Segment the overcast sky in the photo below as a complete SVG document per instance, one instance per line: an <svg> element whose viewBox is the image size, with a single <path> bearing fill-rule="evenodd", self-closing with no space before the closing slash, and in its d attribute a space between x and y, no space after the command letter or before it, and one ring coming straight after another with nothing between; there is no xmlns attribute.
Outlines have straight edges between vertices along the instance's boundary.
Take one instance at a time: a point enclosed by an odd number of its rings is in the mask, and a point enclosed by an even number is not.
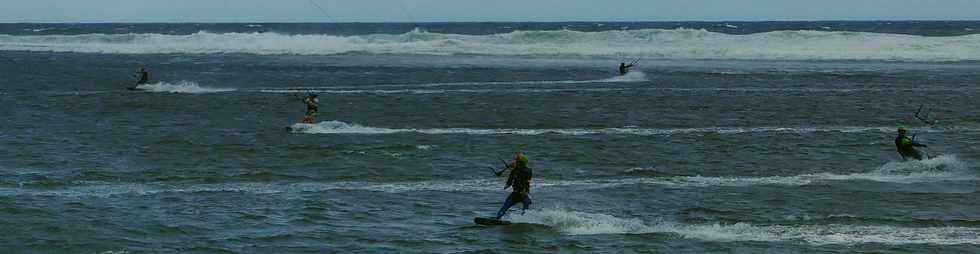
<svg viewBox="0 0 980 254"><path fill-rule="evenodd" d="M442 21L685 21L714 20L737 21L780 20L980 20L980 0L0 0L0 23L19 22L419 22ZM311 1L316 2L326 12L321 12Z"/></svg>

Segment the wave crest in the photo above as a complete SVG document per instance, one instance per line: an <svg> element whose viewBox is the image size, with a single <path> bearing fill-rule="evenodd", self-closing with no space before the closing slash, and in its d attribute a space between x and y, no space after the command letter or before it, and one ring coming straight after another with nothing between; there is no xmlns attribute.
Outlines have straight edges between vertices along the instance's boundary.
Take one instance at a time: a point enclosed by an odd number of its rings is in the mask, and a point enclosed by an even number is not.
<svg viewBox="0 0 980 254"><path fill-rule="evenodd" d="M980 61L980 35L970 35L943 37L856 32L803 31L780 31L743 35L735 35L691 29L644 29L620 31L582 32L566 30L546 31L518 31L500 34L480 35L445 34L416 31L396 35L376 34L354 36L318 35L294 35L274 33L214 33L203 31L187 35L143 34L25 35L0 35L0 50L141 54L182 53L233 53L323 55L357 53L380 54L415 54L444 55L459 54L537 56L592 56L616 58L626 55L638 57L669 59L810 60L865 60L942 62L947 61Z"/></svg>

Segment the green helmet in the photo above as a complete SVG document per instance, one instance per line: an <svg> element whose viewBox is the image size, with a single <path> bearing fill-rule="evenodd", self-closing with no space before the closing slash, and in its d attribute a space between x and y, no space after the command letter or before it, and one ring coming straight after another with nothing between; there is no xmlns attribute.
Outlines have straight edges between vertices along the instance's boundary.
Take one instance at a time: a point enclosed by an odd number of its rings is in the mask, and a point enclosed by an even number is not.
<svg viewBox="0 0 980 254"><path fill-rule="evenodd" d="M529 160L527 156L523 153L518 153L516 159L517 164L521 166L527 166Z"/></svg>

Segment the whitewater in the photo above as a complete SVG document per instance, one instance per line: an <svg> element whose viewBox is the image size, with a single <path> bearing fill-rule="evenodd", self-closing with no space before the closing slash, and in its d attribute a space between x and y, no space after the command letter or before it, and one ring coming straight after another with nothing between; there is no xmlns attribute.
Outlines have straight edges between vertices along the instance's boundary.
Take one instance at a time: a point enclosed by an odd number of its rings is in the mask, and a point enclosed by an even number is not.
<svg viewBox="0 0 980 254"><path fill-rule="evenodd" d="M298 55L379 54L545 56L599 57L618 58L625 56L653 59L723 59L746 60L857 60L931 62L980 61L980 35L929 36L859 32L817 31L805 30L777 31L740 35L728 34L700 29L673 29L651 29L586 32L570 30L542 31L516 31L505 33L484 35L446 34L416 30L400 34L338 35L324 34L284 34L272 32L220 33L202 31L185 35L143 33L58 35L0 35L0 50L11 51L71 52L125 54L215 54L238 53L269 55L289 54Z"/></svg>
<svg viewBox="0 0 980 254"><path fill-rule="evenodd" d="M175 83L159 82L148 84L143 84L135 86L136 90L151 92L167 93L190 94L196 94L215 93L235 91L237 89L231 88L216 88L203 86L191 81L180 81Z"/></svg>
<svg viewBox="0 0 980 254"><path fill-rule="evenodd" d="M604 128L530 129L485 129L463 128L392 128L364 126L335 120L321 122L313 124L297 123L290 126L290 131L295 133L318 134L348 134L371 135L407 133L413 133L435 135L449 135L453 134L466 135L545 135L549 134L578 136L585 135L638 135L642 136L657 135L691 134L708 133L732 135L750 133L821 133L826 132L849 133L864 133L868 132L891 133L895 127L879 126L834 126L812 127L795 127L789 126L783 127L769 126L747 127L716 127L694 128L640 128L636 127ZM926 129L921 132L937 133L951 131L960 131L979 132L980 128L965 126L949 126L942 129Z"/></svg>

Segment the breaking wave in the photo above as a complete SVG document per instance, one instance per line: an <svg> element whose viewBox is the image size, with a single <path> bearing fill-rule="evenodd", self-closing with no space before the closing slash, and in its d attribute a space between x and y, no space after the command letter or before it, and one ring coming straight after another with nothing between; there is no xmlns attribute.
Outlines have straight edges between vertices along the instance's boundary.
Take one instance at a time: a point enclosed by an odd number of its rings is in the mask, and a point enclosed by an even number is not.
<svg viewBox="0 0 980 254"><path fill-rule="evenodd" d="M180 53L199 53L203 54L226 53L325 55L359 53L372 54L418 54L437 55L470 54L486 55L579 56L618 58L624 55L649 58L672 59L851 60L916 61L936 62L980 60L980 35L968 35L943 37L857 32L805 31L779 31L742 35L735 35L692 29L644 29L594 32L583 32L566 30L544 31L517 31L503 34L479 35L445 34L416 31L400 34L376 34L355 36L317 35L293 35L274 33L214 33L203 31L186 35L149 34L145 33L61 35L0 35L0 50L141 54Z"/></svg>
<svg viewBox="0 0 980 254"><path fill-rule="evenodd" d="M194 82L186 81L180 81L179 83L173 84L165 82L160 82L152 84L147 84L139 85L135 88L139 90L151 92L178 93L199 94L208 93L227 92L234 91L237 89L225 88L217 88L203 87Z"/></svg>

